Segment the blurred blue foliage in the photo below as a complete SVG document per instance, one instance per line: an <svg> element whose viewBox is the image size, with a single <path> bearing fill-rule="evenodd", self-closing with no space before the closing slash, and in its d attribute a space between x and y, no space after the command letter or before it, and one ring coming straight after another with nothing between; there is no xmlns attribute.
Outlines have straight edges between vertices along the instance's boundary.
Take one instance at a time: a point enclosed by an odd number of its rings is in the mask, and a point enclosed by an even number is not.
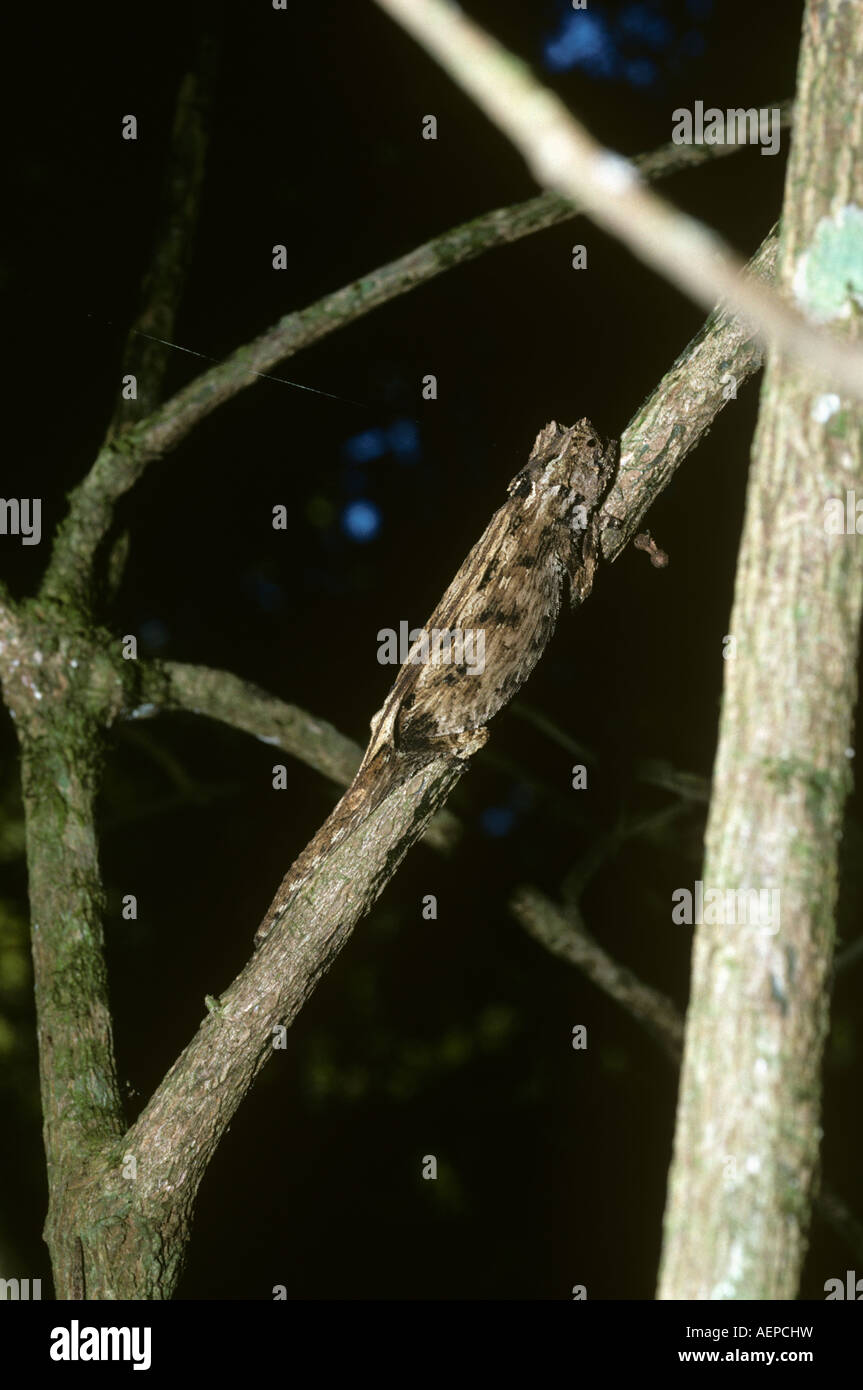
<svg viewBox="0 0 863 1390"><path fill-rule="evenodd" d="M555 32L544 40L542 50L544 64L552 73L579 69L597 80L620 82L641 90L659 87L663 77L686 60L700 57L706 49L706 36L694 26L711 18L715 0L686 0L682 8L679 0L632 0L619 6L593 7L586 10L573 10L568 0L559 0L560 17Z"/></svg>
<svg viewBox="0 0 863 1390"><path fill-rule="evenodd" d="M611 34L606 19L601 15L586 11L575 12L567 10L556 35L545 42L543 51L546 65L551 71L565 71L575 67L585 69L594 76L607 78L615 75L615 58Z"/></svg>
<svg viewBox="0 0 863 1390"><path fill-rule="evenodd" d="M666 14L656 4L646 3L641 0L636 0L619 12L615 27L616 36L643 43L645 47L655 50L661 50L670 46L674 40L674 29Z"/></svg>
<svg viewBox="0 0 863 1390"><path fill-rule="evenodd" d="M378 505L366 496L369 485L368 472L365 465L389 455L403 465L412 465L418 462L422 455L420 431L416 422L409 418L401 417L384 426L367 429L349 437L342 445L342 454L347 464L347 473L342 482L342 491L349 499L341 509L340 524L342 532L352 541L362 544L372 540L379 534L382 524L382 512Z"/></svg>
<svg viewBox="0 0 863 1390"><path fill-rule="evenodd" d="M487 808L481 813L479 822L482 833L492 838L499 838L509 834L525 811L529 809L533 802L533 792L529 786L520 781L514 781L511 785L505 801Z"/></svg>
<svg viewBox="0 0 863 1390"><path fill-rule="evenodd" d="M359 543L365 543L374 539L381 529L382 519L380 510L376 504L366 499L359 499L349 503L344 509L341 516L341 526L344 533L352 540Z"/></svg>
<svg viewBox="0 0 863 1390"><path fill-rule="evenodd" d="M256 570L246 574L243 578L242 585L244 591L257 605L263 611L269 613L276 613L283 609L286 599L285 591L282 586L268 579L260 571Z"/></svg>
<svg viewBox="0 0 863 1390"><path fill-rule="evenodd" d="M514 809L507 806L493 806L485 809L480 816L480 826L484 834L493 838L498 838L509 834L515 824L516 814Z"/></svg>
<svg viewBox="0 0 863 1390"><path fill-rule="evenodd" d="M406 418L395 421L388 429L388 438L391 451L398 460L404 463L414 464L421 458L421 447L419 430L415 421Z"/></svg>
<svg viewBox="0 0 863 1390"><path fill-rule="evenodd" d="M382 429L370 429L350 437L343 445L343 454L351 462L365 462L376 459L388 452L387 433Z"/></svg>
<svg viewBox="0 0 863 1390"><path fill-rule="evenodd" d="M349 463L365 463L391 454L401 462L414 463L421 457L420 435L416 422L408 418L394 420L389 426L365 430L348 438L342 446L343 455Z"/></svg>

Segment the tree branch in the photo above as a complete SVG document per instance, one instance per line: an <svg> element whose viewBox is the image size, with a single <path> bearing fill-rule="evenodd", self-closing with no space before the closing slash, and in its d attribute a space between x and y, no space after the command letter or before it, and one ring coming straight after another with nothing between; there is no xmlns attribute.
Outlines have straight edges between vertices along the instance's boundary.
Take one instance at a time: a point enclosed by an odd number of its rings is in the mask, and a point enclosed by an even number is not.
<svg viewBox="0 0 863 1390"><path fill-rule="evenodd" d="M287 358L385 303L482 254L577 216L579 209L571 199L545 193L526 202L493 211L450 230L299 311L289 313L259 337L195 379L145 419L129 427L103 447L87 475L70 494L68 514L60 526L42 588L45 596L89 603L95 553L110 529L115 505L139 480L149 463L173 449L207 415ZM661 178L684 169L693 168L736 151L738 146L677 146L669 143L632 161L646 179ZM791 123L791 103L781 107L783 124Z"/></svg>
<svg viewBox="0 0 863 1390"><path fill-rule="evenodd" d="M162 1298L170 1296L180 1272L179 1254L190 1226L198 1186L230 1120L279 1040L342 949L357 921L369 908L461 773L449 762L432 764L387 799L356 834L338 847L311 877L292 906L289 928L273 932L219 999L207 996L205 1019L117 1150L117 1157L101 1166L90 1195L90 1218L100 1237L88 1251L88 1282L97 1283L102 1298ZM161 1262L132 1269L116 1255L133 1233L157 1247ZM135 1182L123 1182L119 1157L135 1162Z"/></svg>
<svg viewBox="0 0 863 1390"><path fill-rule="evenodd" d="M683 1039L683 1019L673 1002L660 992L643 984L631 970L615 961L588 932L577 909L571 905L565 913L539 890L530 886L523 886L514 893L509 906L517 921L550 952L581 970L595 984L643 1025L659 1044L671 1060L679 1065Z"/></svg>
<svg viewBox="0 0 863 1390"><path fill-rule="evenodd" d="M647 511L745 380L762 366L762 348L747 329L726 311L715 311L685 347L661 381L633 417L622 434L620 472L604 509L603 554L613 562L638 530ZM227 672L178 663L140 663L139 704L127 711L127 717L146 718L158 711L183 710L218 720L280 748L342 786L348 786L361 760L362 749L328 723ZM457 818L445 811L436 816L425 837L430 846L447 849L460 835ZM769 278L774 270L779 238L771 232L748 265L749 273Z"/></svg>
<svg viewBox="0 0 863 1390"><path fill-rule="evenodd" d="M742 317L768 344L823 372L837 387L858 399L863 399L863 349L820 330L768 288L742 275L743 265L710 229L677 211L644 187L631 163L598 145L555 95L535 81L527 68L474 24L450 0L376 0L379 5L402 24L428 50L522 152L539 183L572 197L598 225L615 235L645 263L657 269L695 301L708 306L720 301ZM855 294L863 297L863 284L855 285ZM854 230L850 226L845 239L850 241Z"/></svg>
<svg viewBox="0 0 863 1390"><path fill-rule="evenodd" d="M143 419L155 409L161 397L168 359L163 347L155 339L172 337L197 228L208 144L208 124L218 69L220 44L207 33L200 40L193 68L183 79L178 93L163 188L161 218L149 266L142 283L140 311L128 333L122 361L122 374L133 374L137 381L137 399L119 399L106 435L106 444L133 421Z"/></svg>
<svg viewBox="0 0 863 1390"><path fill-rule="evenodd" d="M244 1017L246 1030L243 1046L232 1033L231 1051L247 1053L233 1058L232 1112L267 1057L270 1030L291 1020L327 969L362 913L370 906L457 777L443 763L408 782L353 836L307 880L292 908L289 926L272 933L222 1000L232 1017ZM149 701L162 707L192 708L267 737L284 737L293 752L301 738L306 756L315 745L331 743L329 774L345 769L353 746L320 733L320 724L290 707L287 714L266 695L223 673L171 665L145 670L142 688ZM758 364L743 333L725 318L715 320L693 340L692 351L696 363L720 350L744 375ZM181 1069L183 1090L192 1086L208 1049L193 1041L154 1096L147 1113L155 1126L163 1123L170 1107L161 1092L172 1086L177 1067ZM632 455L640 460L640 484L622 491L624 506L644 507L651 492L649 461L641 451L637 429L629 432ZM698 426L670 442L665 438L659 450L666 482L707 421L699 406ZM696 378L692 384L693 403L705 393L717 412L724 403L721 386ZM662 387L658 388L640 414L650 422L662 418ZM613 549L616 555L636 524L624 510ZM679 405L686 391L680 358L672 370L672 388ZM256 1018L262 1032L248 1032L249 999L259 1000ZM265 962L272 961L278 978L266 980L260 973ZM203 1117L197 1107L187 1135L197 1134ZM181 1143L175 1126L171 1144ZM250 690L250 710L243 708Z"/></svg>
<svg viewBox="0 0 863 1390"><path fill-rule="evenodd" d="M571 905L565 912L537 888L525 886L515 891L510 901L510 908L516 920L543 946L554 955L581 970L592 982L625 1010L651 1034L671 1062L679 1068L682 1060L684 1036L684 1017L669 998L654 988L643 983L631 970L615 961L587 931L579 912ZM863 1261L863 1225L842 1198L825 1185L816 1200L819 1214L846 1243L857 1259Z"/></svg>
<svg viewBox="0 0 863 1390"><path fill-rule="evenodd" d="M146 703L130 711L128 717L145 718L157 712L184 711L212 719L235 728L284 751L343 787L349 785L360 763L363 749L326 721L280 699L229 672L174 662L141 663L139 691ZM429 827L424 840L434 848L448 852L462 833L457 817L443 810Z"/></svg>
<svg viewBox="0 0 863 1390"><path fill-rule="evenodd" d="M705 435L748 377L762 366L764 350L750 328L726 310L715 310L681 353L659 384L631 419L621 437L621 460L616 482L604 505L603 555L612 562L635 535L649 507L665 489L679 466ZM747 265L747 276L767 282L774 278L779 238L773 229Z"/></svg>
<svg viewBox="0 0 863 1390"><path fill-rule="evenodd" d="M90 1297L166 1297L176 1283L197 1186L225 1126L270 1052L274 1029L288 1025L450 789L458 774L448 765L435 765L404 786L308 880L293 907L289 928L273 933L218 1002L214 1000L204 1024L157 1090L133 1130L121 1141L113 1118L80 1178L60 1187L74 1195L74 1216L58 1206L51 1223L59 1292L73 1287L82 1249L86 1286ZM144 718L149 704L204 713L283 746L341 782L350 779L359 750L320 722L225 674L171 665L138 666L139 692L133 696L128 662L115 680L123 698L106 695L112 679L109 656L103 652L85 704L106 725L124 710ZM143 430L147 448L158 448L158 429L166 427L171 404L116 438L79 490L63 532L65 553L51 574L68 578L72 588L46 586L47 597L81 594L89 581L89 564L114 502L142 467L135 441ZM606 554L617 554L636 525L627 508L645 508L650 493L648 457L633 434L629 442L640 471L639 486L626 489L615 516L620 528L605 537ZM739 358L741 380L758 361L734 324L715 322L705 335L734 367ZM73 618L67 638L63 610L41 600L41 608L55 624L54 647L62 654L80 636ZM664 439L660 451L667 479L699 434L696 428L684 438ZM130 1233L150 1255L132 1269L117 1256ZM54 890L62 895L74 858L68 857L56 865ZM372 306L374 295L368 287L358 290L361 313ZM125 1175L125 1156L135 1157L139 1176L132 1182ZM189 389L206 394L214 375L208 372ZM88 940L96 966L103 958L95 930ZM210 401L198 416L186 397L188 426L219 401ZM97 883L87 878L87 901L98 908ZM710 381L708 396L715 412L725 403ZM123 463L117 476L105 463L109 456ZM105 1071L109 1117L115 1099ZM30 690L30 713L45 717ZM686 396L681 369L678 403L683 410ZM400 291L388 283L379 302ZM288 316L299 334L304 315ZM66 920L55 898L58 925ZM661 388L653 400L661 412ZM157 440L146 433L156 422ZM62 663L59 678L71 680Z"/></svg>

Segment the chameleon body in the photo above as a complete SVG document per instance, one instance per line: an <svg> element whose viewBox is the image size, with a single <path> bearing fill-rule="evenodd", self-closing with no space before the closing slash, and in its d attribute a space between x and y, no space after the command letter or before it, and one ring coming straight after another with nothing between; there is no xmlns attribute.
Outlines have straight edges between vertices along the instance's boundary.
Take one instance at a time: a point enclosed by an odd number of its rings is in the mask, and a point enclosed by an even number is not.
<svg viewBox="0 0 863 1390"><path fill-rule="evenodd" d="M286 909L292 896L327 854L365 821L393 790L439 757L465 760L485 742L487 722L512 698L537 664L553 632L567 585L573 608L582 602L591 590L600 551L599 510L612 485L619 458L618 441L603 439L587 419L567 429L552 421L538 435L527 463L510 482L507 497L453 579L424 630L484 634L484 663L481 671L462 664L421 661L422 638L413 645L384 704L372 720L370 741L353 782L319 831L288 872L255 938L258 945Z"/></svg>

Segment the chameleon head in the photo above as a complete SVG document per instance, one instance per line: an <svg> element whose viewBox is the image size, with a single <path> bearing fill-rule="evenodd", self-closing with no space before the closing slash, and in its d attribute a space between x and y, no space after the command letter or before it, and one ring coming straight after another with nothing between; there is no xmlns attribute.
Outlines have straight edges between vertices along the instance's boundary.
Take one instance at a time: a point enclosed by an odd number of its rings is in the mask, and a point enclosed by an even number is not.
<svg viewBox="0 0 863 1390"><path fill-rule="evenodd" d="M527 464L510 483L507 493L535 501L541 499L553 500L558 516L576 510L590 512L598 508L609 491L615 475L619 458L619 442L602 437L586 417L567 429L552 421L539 433Z"/></svg>

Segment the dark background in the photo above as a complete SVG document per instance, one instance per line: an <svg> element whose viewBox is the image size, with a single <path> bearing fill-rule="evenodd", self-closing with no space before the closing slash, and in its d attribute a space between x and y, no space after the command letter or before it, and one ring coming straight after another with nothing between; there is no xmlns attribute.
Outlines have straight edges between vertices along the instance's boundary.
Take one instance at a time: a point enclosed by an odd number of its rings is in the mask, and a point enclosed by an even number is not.
<svg viewBox="0 0 863 1390"><path fill-rule="evenodd" d="M653 1297L677 1078L638 1024L524 934L505 909L513 885L528 880L559 898L566 874L599 856L581 902L588 927L612 953L685 1006L691 931L670 923L670 892L699 878L704 806L685 805L671 827L607 848L617 830L675 801L644 779L648 758L708 778L714 754L726 634L757 389L748 385L654 509L649 523L672 563L661 573L634 551L600 574L591 602L561 628L521 699L587 748L588 790L570 790L572 755L510 710L449 803L467 825L462 847L448 860L418 845L320 987L237 1116L204 1181L182 1299L262 1299L284 1283L291 1298L567 1298L577 1282L595 1299ZM67 492L89 467L118 397L121 350L153 239L174 98L203 26L223 27L224 49L195 254L173 340L218 359L275 321L461 221L536 192L521 159L426 56L372 4L203 6L82 7L36 21L12 40L2 272L8 385L2 495L43 497L42 547L2 537L2 569L17 594L36 584ZM394 674L376 662L378 628L423 623L546 422L589 416L603 434L618 435L704 316L601 232L579 220L483 257L382 308L273 370L349 400L333 400L262 380L215 413L147 475L121 508L133 542L124 585L106 619L117 634L138 633L141 652L227 668L326 719L361 743ZM118 732L102 800L108 948L120 1073L132 1118L239 966L281 875L335 800L326 780L291 761L287 793L271 790L274 750L215 724L178 716ZM605 144L632 154L669 140L674 107L774 105L793 92L802 6L678 0L591 4L588 19L562 1L464 6L538 70ZM46 1203L26 940L26 890L13 730L4 712L0 1009L3 1121L0 1274L51 1278L39 1233ZM773 159L754 148L663 184L663 192L751 254L780 211L786 147ZM859 1035L850 970L838 988L826 1070L824 1174L852 1204L859 1201ZM854 1260L816 1218L802 1294L814 1298ZM841 935L855 936L859 880L846 850ZM207 365L167 347L169 393ZM363 501L379 530L364 542L350 532L351 505ZM572 243L587 244L588 270L570 269ZM124 114L138 116L138 142L119 138ZM120 919L124 893L138 895L138 921ZM438 141L419 138L423 115L438 116ZM423 1155L438 1156L438 1182L421 1180ZM289 269L271 269L273 244L287 244ZM438 376L438 400L420 399L424 374ZM274 504L288 506L288 531L270 527ZM437 895L438 921L422 920L422 896ZM588 1025L588 1051L570 1047L576 1023ZM569 24L588 25L567 57ZM846 846L860 844L853 803Z"/></svg>

